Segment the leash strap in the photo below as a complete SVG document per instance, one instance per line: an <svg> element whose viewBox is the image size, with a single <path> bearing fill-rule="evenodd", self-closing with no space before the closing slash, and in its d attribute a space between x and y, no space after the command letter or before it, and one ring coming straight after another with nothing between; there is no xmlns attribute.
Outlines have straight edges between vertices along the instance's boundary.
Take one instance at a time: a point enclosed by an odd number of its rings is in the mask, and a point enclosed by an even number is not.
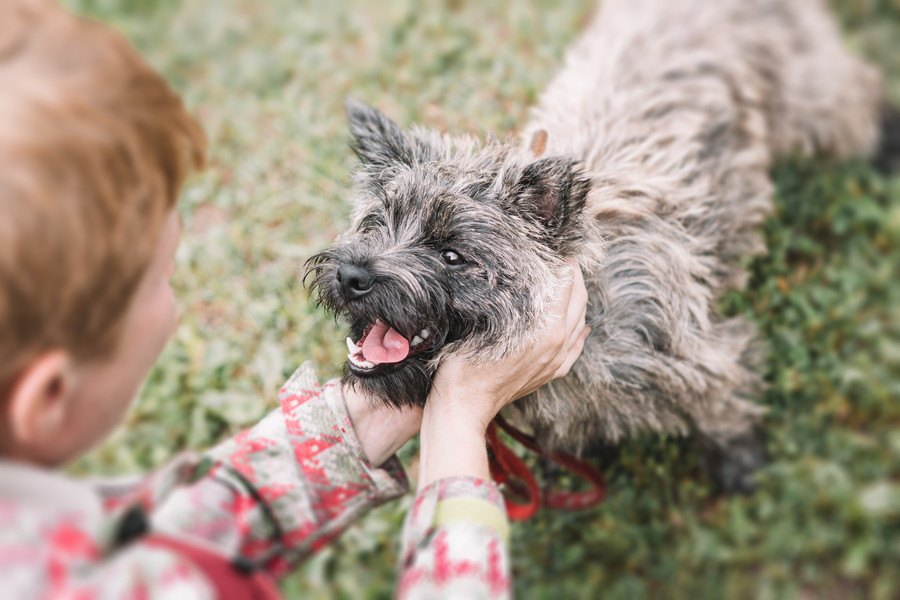
<svg viewBox="0 0 900 600"><path fill-rule="evenodd" d="M506 445L499 438L496 420L487 427L487 439L488 445L492 452L490 457L489 464L491 475L496 482L505 486L506 492L504 498L508 516L513 521L522 521L532 518L536 513L540 505L540 489L533 475L527 465Z"/></svg>
<svg viewBox="0 0 900 600"><path fill-rule="evenodd" d="M219 600L279 600L283 598L274 581L264 571L244 572L226 558L211 551L163 534L150 533L142 538L144 543L173 552L192 564L205 575L207 580L214 589Z"/></svg>
<svg viewBox="0 0 900 600"><path fill-rule="evenodd" d="M603 475L599 470L585 461L565 452L547 452L541 448L533 437L518 430L498 415L488 428L487 439L492 455L490 462L491 475L497 483L506 485L505 502L510 520L520 521L532 518L543 504L550 508L565 510L580 510L598 506L606 497L606 487ZM526 448L553 461L586 481L591 486L587 490L576 492L549 489L541 490L527 465L499 438L498 429L502 430Z"/></svg>

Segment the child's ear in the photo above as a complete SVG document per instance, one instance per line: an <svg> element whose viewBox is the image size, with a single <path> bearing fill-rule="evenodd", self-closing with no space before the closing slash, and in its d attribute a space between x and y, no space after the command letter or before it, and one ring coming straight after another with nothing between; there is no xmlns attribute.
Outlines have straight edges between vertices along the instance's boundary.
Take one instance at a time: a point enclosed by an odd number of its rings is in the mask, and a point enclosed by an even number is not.
<svg viewBox="0 0 900 600"><path fill-rule="evenodd" d="M590 187L589 180L579 170L575 161L565 157L548 157L536 161L526 166L514 182L506 186L505 201L507 208L541 224L551 233L557 233L566 229L571 219L578 216L583 210Z"/></svg>
<svg viewBox="0 0 900 600"><path fill-rule="evenodd" d="M5 408L11 445L24 449L33 449L52 444L64 427L71 409L75 384L75 374L70 354L61 350L53 350L43 354L31 362L17 378L11 389Z"/></svg>

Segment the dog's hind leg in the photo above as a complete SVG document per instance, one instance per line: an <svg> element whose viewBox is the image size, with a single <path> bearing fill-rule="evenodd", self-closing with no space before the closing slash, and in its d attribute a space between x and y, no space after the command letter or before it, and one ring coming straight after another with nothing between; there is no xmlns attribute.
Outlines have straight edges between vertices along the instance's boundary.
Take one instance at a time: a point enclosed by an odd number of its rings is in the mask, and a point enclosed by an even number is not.
<svg viewBox="0 0 900 600"><path fill-rule="evenodd" d="M755 472L767 462L764 439L757 423L759 419L759 406L749 402L739 390L722 390L725 396L711 399L713 405L694 417L704 466L720 491L727 493L749 493L755 489ZM754 375L748 371L747 376Z"/></svg>
<svg viewBox="0 0 900 600"><path fill-rule="evenodd" d="M758 425L765 409L752 401L758 397L763 387L760 371L762 358L754 326L742 318L734 318L720 323L715 327L722 346L721 352L737 353L737 359L729 363L727 371L716 373L714 380L720 383L710 391L704 404L691 404L691 420L697 432L704 465L720 491L727 493L749 493L755 489L755 472L767 462L764 438Z"/></svg>
<svg viewBox="0 0 900 600"><path fill-rule="evenodd" d="M879 144L873 160L874 166L884 173L889 174L900 173L900 109L885 102L882 115Z"/></svg>
<svg viewBox="0 0 900 600"><path fill-rule="evenodd" d="M776 71L779 84L771 102L767 106L771 147L775 155L795 154L816 155L842 160L853 158L872 158L878 147L882 114L886 105L884 87L879 71L846 49L836 22L820 0L794 0L779 4L788 25L780 47L780 64Z"/></svg>
<svg viewBox="0 0 900 600"><path fill-rule="evenodd" d="M700 437L701 454L704 467L713 479L719 491L728 494L744 494L751 493L757 488L756 473L768 460L763 438L759 429L751 428L742 434L724 439Z"/></svg>

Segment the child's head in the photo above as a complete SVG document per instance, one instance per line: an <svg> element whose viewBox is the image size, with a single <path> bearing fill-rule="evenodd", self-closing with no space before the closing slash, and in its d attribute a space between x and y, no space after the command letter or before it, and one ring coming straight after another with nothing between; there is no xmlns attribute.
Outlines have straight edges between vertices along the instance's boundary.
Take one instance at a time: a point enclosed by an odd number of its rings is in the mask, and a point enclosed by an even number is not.
<svg viewBox="0 0 900 600"><path fill-rule="evenodd" d="M0 5L0 455L50 465L71 459L101 439L120 419L172 331L176 313L167 280L178 238L178 221L173 207L187 171L203 161L204 141L200 126L186 113L180 100L122 38L104 26L73 17L48 0L4 0Z"/></svg>

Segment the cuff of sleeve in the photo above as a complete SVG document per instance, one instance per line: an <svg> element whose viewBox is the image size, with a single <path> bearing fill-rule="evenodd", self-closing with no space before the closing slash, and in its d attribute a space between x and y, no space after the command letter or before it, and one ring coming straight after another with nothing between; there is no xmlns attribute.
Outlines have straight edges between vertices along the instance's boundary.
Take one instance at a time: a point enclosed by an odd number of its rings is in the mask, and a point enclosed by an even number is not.
<svg viewBox="0 0 900 600"><path fill-rule="evenodd" d="M435 528L459 524L465 524L476 525L490 528L497 532L505 544L509 539L509 524L505 512L492 503L478 498L459 497L442 500L437 503L433 520Z"/></svg>
<svg viewBox="0 0 900 600"><path fill-rule="evenodd" d="M374 486L376 499L381 502L393 499L403 495L409 490L409 482L401 461L394 455L378 467L371 464L366 456L360 440L353 426L339 380L331 380L322 387L322 395L331 410L343 438L344 444L359 466L363 473L363 479L368 478ZM313 368L306 362L302 367Z"/></svg>
<svg viewBox="0 0 900 600"><path fill-rule="evenodd" d="M460 476L440 480L430 485L419 493L408 515L404 530L402 555L406 561L418 545L427 541L436 528L455 525L467 525L489 529L496 533L505 542L509 535L509 525L503 498L495 483L479 478Z"/></svg>

